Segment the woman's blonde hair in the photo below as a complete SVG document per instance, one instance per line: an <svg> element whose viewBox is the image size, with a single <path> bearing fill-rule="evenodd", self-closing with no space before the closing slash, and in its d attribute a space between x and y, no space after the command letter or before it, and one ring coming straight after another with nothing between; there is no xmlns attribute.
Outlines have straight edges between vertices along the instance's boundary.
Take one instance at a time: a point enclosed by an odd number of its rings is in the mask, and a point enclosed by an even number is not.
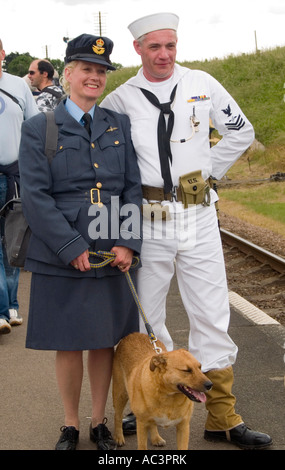
<svg viewBox="0 0 285 470"><path fill-rule="evenodd" d="M63 88L64 92L68 95L70 95L70 83L66 80L65 75L65 70L68 69L71 71L74 70L78 63L78 61L72 61L65 66L63 75L62 75L60 79L60 83Z"/></svg>

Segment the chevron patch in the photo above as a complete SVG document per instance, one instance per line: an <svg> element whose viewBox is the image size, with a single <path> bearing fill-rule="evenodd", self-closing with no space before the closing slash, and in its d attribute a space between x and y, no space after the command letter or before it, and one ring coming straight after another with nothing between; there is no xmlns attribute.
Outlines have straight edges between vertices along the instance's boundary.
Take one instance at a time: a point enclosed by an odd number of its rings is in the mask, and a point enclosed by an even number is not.
<svg viewBox="0 0 285 470"><path fill-rule="evenodd" d="M225 122L226 127L230 130L235 130L239 131L245 124L245 120L243 119L241 115L237 116L235 116L230 122L226 123Z"/></svg>

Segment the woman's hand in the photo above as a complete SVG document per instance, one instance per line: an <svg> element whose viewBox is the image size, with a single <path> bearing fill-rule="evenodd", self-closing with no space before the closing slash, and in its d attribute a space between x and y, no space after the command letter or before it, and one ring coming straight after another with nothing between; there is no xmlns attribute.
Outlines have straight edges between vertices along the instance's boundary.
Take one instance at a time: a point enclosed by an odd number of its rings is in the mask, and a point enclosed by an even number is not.
<svg viewBox="0 0 285 470"><path fill-rule="evenodd" d="M88 249L76 258L70 263L74 268L83 272L89 271L91 268L89 261L89 253Z"/></svg>
<svg viewBox="0 0 285 470"><path fill-rule="evenodd" d="M130 268L132 263L133 257L133 250L130 249L126 247L120 246L114 246L111 250L112 253L115 253L116 257L114 260L110 265L110 266L115 267L117 266L122 272L127 272Z"/></svg>

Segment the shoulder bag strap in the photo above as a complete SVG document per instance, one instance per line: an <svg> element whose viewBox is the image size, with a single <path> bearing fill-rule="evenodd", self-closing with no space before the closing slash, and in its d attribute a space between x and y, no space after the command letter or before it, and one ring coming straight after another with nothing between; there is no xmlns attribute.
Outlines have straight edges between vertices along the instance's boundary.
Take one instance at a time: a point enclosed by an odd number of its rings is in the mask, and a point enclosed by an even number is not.
<svg viewBox="0 0 285 470"><path fill-rule="evenodd" d="M12 95L8 92L4 90L1 88L0 87L0 91L9 97L17 104L18 104L22 111L23 111L23 109L18 99Z"/></svg>
<svg viewBox="0 0 285 470"><path fill-rule="evenodd" d="M54 113L53 111L49 111L44 113L46 117L47 121L46 132L46 136L45 153L48 159L49 163L50 165L55 154L57 149L58 133L58 127L55 121Z"/></svg>

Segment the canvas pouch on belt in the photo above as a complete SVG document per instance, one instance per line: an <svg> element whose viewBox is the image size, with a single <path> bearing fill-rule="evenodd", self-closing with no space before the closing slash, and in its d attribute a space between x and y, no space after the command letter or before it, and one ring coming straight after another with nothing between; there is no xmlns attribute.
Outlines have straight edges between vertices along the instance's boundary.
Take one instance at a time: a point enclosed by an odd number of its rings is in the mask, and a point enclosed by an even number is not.
<svg viewBox="0 0 285 470"><path fill-rule="evenodd" d="M179 179L179 188L181 192L181 199L186 209L190 205L196 204L210 205L210 187L206 181L202 178L201 170L197 170L199 171L192 172L182 175Z"/></svg>

